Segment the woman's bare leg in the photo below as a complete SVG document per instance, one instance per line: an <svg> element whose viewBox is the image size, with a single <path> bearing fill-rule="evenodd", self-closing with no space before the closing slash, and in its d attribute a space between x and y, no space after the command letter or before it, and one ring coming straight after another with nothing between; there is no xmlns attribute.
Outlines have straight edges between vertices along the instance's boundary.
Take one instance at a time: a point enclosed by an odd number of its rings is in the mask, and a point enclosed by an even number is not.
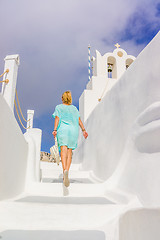
<svg viewBox="0 0 160 240"><path fill-rule="evenodd" d="M72 161L72 149L69 149L68 147L67 152L68 152L67 155L67 160L66 169L68 172Z"/></svg>
<svg viewBox="0 0 160 240"><path fill-rule="evenodd" d="M63 172L66 170L67 166L67 157L68 151L67 146L61 146L61 158L63 170Z"/></svg>

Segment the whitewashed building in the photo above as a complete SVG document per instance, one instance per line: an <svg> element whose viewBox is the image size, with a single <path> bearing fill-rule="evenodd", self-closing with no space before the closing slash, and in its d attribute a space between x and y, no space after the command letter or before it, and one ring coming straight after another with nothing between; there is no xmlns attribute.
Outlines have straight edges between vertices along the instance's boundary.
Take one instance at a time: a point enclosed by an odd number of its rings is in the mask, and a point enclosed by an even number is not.
<svg viewBox="0 0 160 240"><path fill-rule="evenodd" d="M86 121L93 110L101 100L104 97L105 93L111 89L117 81L128 68L132 63L135 59L135 57L131 55L128 55L125 50L121 49L119 44L116 44L116 49L112 52L107 53L102 56L99 51L96 50L96 57L92 57L92 73L93 75L88 83L79 100L79 108L81 117L83 121Z"/></svg>

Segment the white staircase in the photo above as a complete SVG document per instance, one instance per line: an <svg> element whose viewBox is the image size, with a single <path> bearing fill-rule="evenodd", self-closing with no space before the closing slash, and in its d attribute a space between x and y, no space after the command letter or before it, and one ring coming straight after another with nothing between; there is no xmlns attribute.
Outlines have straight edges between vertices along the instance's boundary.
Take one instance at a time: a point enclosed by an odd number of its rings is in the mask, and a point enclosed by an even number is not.
<svg viewBox="0 0 160 240"><path fill-rule="evenodd" d="M108 199L102 194L101 187L102 184L96 183L92 181L88 172L78 170L78 165L72 165L69 176L71 184L70 184L69 188L64 187L62 183L62 168L54 163L41 163L42 175L42 182L33 184L27 188L27 191L20 196L18 198L0 202L0 238L7 240L26 240L30 239L47 240L53 239L58 240L66 239L69 240L89 240L87 239L100 240L111 239L110 234L111 228L105 227L110 225L119 214L124 209L124 205L118 205Z"/></svg>

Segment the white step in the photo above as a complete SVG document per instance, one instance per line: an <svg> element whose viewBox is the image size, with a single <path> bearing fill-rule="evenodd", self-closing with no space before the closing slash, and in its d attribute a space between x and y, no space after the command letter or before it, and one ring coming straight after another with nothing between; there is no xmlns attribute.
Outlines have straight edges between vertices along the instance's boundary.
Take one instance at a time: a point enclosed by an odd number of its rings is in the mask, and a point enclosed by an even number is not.
<svg viewBox="0 0 160 240"><path fill-rule="evenodd" d="M87 197L85 196L91 197L95 197L103 194L104 190L103 191L103 186L100 184L95 184L91 178L90 177L90 172L88 171L82 171L79 169L81 165L77 164L71 164L71 167L69 173L70 184L69 188L64 187L63 182L63 172L61 162L59 166L55 163L41 162L41 167L40 165L42 172L41 174L42 178L41 183L35 183L30 185L27 189L28 194L38 195L53 196L61 197L65 196L80 197Z"/></svg>
<svg viewBox="0 0 160 240"><path fill-rule="evenodd" d="M59 166L55 163L41 162L41 176L42 182L49 183L62 183L63 181L63 172L61 162ZM77 164L72 164L70 169L69 174L70 182L73 183L77 183L92 184L96 181L92 181L94 180L90 178L90 172L88 171L83 171L79 170L79 165Z"/></svg>
<svg viewBox="0 0 160 240"><path fill-rule="evenodd" d="M27 195L28 194L35 195L41 195L54 197L53 196L61 197L65 196L80 197L91 197L102 196L104 191L103 186L100 184L84 184L80 183L74 184L76 183L70 183L70 185L67 189L63 184L64 183L47 183L41 182L43 183L34 183L28 186L26 190Z"/></svg>
<svg viewBox="0 0 160 240"><path fill-rule="evenodd" d="M77 165L72 165L69 175L71 182L70 186L67 189L62 182L62 167L55 164L41 164L42 174L42 183L33 183L27 186L25 192L14 199L0 202L0 239L9 240L52 240L90 240L88 239L97 240L107 240L106 229L109 233L110 229L106 228L124 209L125 205L117 204L104 196L104 185L99 183L93 183L89 173L85 171L80 171L79 166Z"/></svg>
<svg viewBox="0 0 160 240"><path fill-rule="evenodd" d="M96 201L99 199L93 199L80 197L78 198L72 198L64 197L60 198L54 197L34 196L26 196L25 198L21 198L14 201L10 201L0 202L0 236L5 240L36 240L34 239L43 240L48 240L52 239L59 240L65 239L72 240L85 240L89 239L100 240L105 240L105 234L102 230L102 226L104 226L121 212L124 207L125 206L113 204L106 200L102 201ZM66 238L64 237L66 233Z"/></svg>

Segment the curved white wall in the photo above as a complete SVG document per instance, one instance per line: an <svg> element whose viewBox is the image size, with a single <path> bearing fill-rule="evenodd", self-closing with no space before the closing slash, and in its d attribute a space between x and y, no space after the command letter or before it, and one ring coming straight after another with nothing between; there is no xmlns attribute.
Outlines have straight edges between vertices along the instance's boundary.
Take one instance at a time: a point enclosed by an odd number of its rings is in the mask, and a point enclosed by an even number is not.
<svg viewBox="0 0 160 240"><path fill-rule="evenodd" d="M122 215L119 221L119 240L152 240L150 239L159 240L160 238L160 230L159 226L160 216L160 210L158 209L147 209L143 208L145 209L140 209L130 210Z"/></svg>
<svg viewBox="0 0 160 240"><path fill-rule="evenodd" d="M120 162L119 171L118 169L114 175L114 184L126 191L134 192L147 204L160 204L160 191L157 182L160 182L158 171L160 168L160 149L156 152L154 151L155 147L151 147L152 153L144 152L142 144L143 145L144 136L139 141L139 146L136 146L133 137L135 133L140 135L140 132L144 129L143 126L139 126L139 128L136 132L137 126L136 118L144 111L148 111L147 108L155 108L154 103L159 102L160 98L159 90L160 88L160 67L159 69L160 56L158 53L160 49L159 43L160 41L160 32L151 42L141 53L111 90L106 95L93 111L85 123L85 127L90 135L87 140L82 139L82 135L80 136L78 149L74 152L73 159L76 162L82 162L82 168L86 170L92 170L97 177L103 180L107 180L114 172ZM145 137L151 140L146 144L155 145L156 143L152 141L154 135L152 131Z"/></svg>
<svg viewBox="0 0 160 240"><path fill-rule="evenodd" d="M0 93L0 107L1 111L0 118L0 200L13 197L20 193L24 190L25 184L26 171L27 163L28 145L14 116L13 113L6 102Z"/></svg>

